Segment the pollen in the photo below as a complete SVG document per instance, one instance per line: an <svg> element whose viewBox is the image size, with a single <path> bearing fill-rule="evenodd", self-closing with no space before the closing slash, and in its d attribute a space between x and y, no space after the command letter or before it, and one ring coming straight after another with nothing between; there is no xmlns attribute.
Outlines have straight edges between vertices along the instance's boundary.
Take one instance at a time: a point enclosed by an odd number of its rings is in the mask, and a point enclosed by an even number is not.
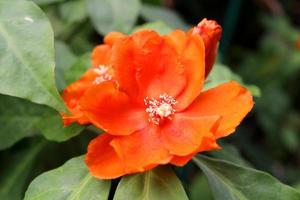
<svg viewBox="0 0 300 200"><path fill-rule="evenodd" d="M169 94L162 94L157 98L152 98L146 97L144 100L145 105L147 106L146 111L148 113L149 117L149 122L151 122L157 125L158 125L165 119L172 119L172 115L177 111L174 108L174 107L177 103L177 102L173 97L168 95Z"/></svg>
<svg viewBox="0 0 300 200"><path fill-rule="evenodd" d="M112 77L109 72L109 67L108 67L105 65L99 65L98 67L94 69L94 71L97 75L97 76L94 81L93 84L97 84L95 85L102 83L102 82L112 80Z"/></svg>

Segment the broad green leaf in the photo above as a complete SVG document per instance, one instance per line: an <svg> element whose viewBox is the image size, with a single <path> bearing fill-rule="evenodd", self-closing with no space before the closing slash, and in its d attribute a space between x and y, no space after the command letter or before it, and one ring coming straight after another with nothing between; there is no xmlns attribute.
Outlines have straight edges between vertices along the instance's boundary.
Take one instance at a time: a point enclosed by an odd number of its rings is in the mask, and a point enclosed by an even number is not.
<svg viewBox="0 0 300 200"><path fill-rule="evenodd" d="M300 193L291 187L284 184L280 182L270 175L264 172L260 171L250 168L241 166L227 161L215 159L203 156L198 156L193 158L194 162L200 167L208 180L210 186L214 196L216 200L253 200L260 199L281 200L285 199L292 200L300 200Z"/></svg>
<svg viewBox="0 0 300 200"><path fill-rule="evenodd" d="M18 152L17 155L12 157L9 162L11 162L5 167L5 171L1 172L0 181L0 199L5 200L22 200L23 194L25 187L25 183L28 177L28 175L37 156L41 149L45 146L46 142L41 140L39 143L35 143L35 145L21 152Z"/></svg>
<svg viewBox="0 0 300 200"><path fill-rule="evenodd" d="M76 200L74 199L83 200L107 200L109 192L110 186L110 181L105 181L97 179L91 176L85 164L83 155L79 157L74 158L66 162L65 164L58 168L44 173L33 180L26 191L24 200Z"/></svg>
<svg viewBox="0 0 300 200"><path fill-rule="evenodd" d="M43 113L42 106L29 102L25 100L13 97L2 95L0 95L0 122L1 126L0 131L0 150L9 147L24 137L28 137L34 135L34 128L37 122L39 122L42 111Z"/></svg>
<svg viewBox="0 0 300 200"><path fill-rule="evenodd" d="M63 20L69 24L80 22L86 18L87 16L86 6L84 0L75 0L67 2L66 2L62 4L59 8L60 14Z"/></svg>
<svg viewBox="0 0 300 200"><path fill-rule="evenodd" d="M54 51L53 32L50 24L47 18L40 8L30 1L21 1L1 0L0 3L0 84L0 93L27 99L36 103L47 105L61 111L65 109L64 105L58 92L55 86L54 73L55 62L54 61Z"/></svg>
<svg viewBox="0 0 300 200"><path fill-rule="evenodd" d="M135 27L132 32L135 32L142 29L150 29L155 31L162 35L170 33L172 30L172 28L171 28L164 23L159 21L158 22L154 22L146 23L142 25L138 26Z"/></svg>
<svg viewBox="0 0 300 200"><path fill-rule="evenodd" d="M206 200L213 200L213 197L211 192L207 181L203 175L204 174L199 173L195 175L190 187L189 186L190 196L189 194L190 200L197 200L201 199Z"/></svg>
<svg viewBox="0 0 300 200"><path fill-rule="evenodd" d="M89 68L92 66L90 55L90 53L86 53L79 57L75 62L65 73L65 79L68 84L69 84L79 79L87 70Z"/></svg>
<svg viewBox="0 0 300 200"><path fill-rule="evenodd" d="M219 84L234 80L242 84L247 88L248 88L253 95L257 97L258 97L262 94L260 94L260 90L257 86L253 85L247 85L243 84L243 82L242 78L238 75L234 73L226 66L219 63L216 63L213 67L213 68L206 80L205 85L205 89L209 89L218 86Z"/></svg>
<svg viewBox="0 0 300 200"><path fill-rule="evenodd" d="M155 200L159 199L168 200L189 200L179 180L174 173L170 167L166 166L161 166L147 172L128 176L123 177L118 186L113 200Z"/></svg>
<svg viewBox="0 0 300 200"><path fill-rule="evenodd" d="M163 23L167 24L173 28L178 28L186 30L190 27L181 19L181 18L177 13L170 9L158 6L156 6L148 4L143 4L141 9L141 13L142 17L151 22L160 21L165 22Z"/></svg>
<svg viewBox="0 0 300 200"><path fill-rule="evenodd" d="M129 0L123 1L125 0L86 0L87 7L88 13L96 29L99 33L104 35L112 31L117 31L125 33L129 33L136 21L139 13L140 7L140 0Z"/></svg>

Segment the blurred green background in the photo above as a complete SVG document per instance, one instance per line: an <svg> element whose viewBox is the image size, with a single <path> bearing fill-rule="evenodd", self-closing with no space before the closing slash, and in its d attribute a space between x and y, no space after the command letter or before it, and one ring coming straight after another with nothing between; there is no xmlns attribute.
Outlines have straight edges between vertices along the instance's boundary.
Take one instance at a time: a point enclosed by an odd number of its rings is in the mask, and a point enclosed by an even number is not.
<svg viewBox="0 0 300 200"><path fill-rule="evenodd" d="M56 83L60 90L80 76L89 65L89 54L95 45L101 43L104 33L115 29L129 33L136 27L148 27L156 29L162 32L167 32L172 28L187 29L197 24L204 18L217 20L223 26L223 35L220 43L218 59L215 69L208 79L212 84L231 79L237 79L245 84L255 95L255 105L254 109L243 122L234 135L220 141L224 150L207 153L213 156L230 160L240 164L268 172L283 182L296 187L300 192L300 64L300 49L299 45L300 37L300 2L296 0L161 0L143 0L139 10L135 9L135 5L127 4L130 9L124 8L124 17L128 11L139 16L129 28L118 23L99 26L96 19L101 16L88 16L94 9L86 4L84 0L34 0L48 16L54 29L56 54ZM16 195L10 199L20 199L31 180L41 173L59 166L67 160L75 156L84 154L89 140L96 136L97 132L92 128L85 129L84 133L66 142L59 143L45 141L36 129L30 128L26 136L16 139L15 144L0 152L0 170L4 175L0 177L0 183L9 186L0 189L0 196L10 193ZM204 177L193 164L189 164L183 168L177 171L191 199L212 199L211 193ZM4 108L4 102L9 102L15 98L1 96L1 103Z"/></svg>

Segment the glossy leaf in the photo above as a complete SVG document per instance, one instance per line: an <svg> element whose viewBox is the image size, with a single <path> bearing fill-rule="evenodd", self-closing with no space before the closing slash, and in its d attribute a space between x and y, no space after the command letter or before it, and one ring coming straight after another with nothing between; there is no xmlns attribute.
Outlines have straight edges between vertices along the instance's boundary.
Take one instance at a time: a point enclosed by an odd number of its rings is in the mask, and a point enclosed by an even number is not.
<svg viewBox="0 0 300 200"><path fill-rule="evenodd" d="M69 1L62 4L59 8L59 10L63 20L70 24L77 22L81 22L83 20L87 17L87 13L85 4L84 0L72 0L74 1Z"/></svg>
<svg viewBox="0 0 300 200"><path fill-rule="evenodd" d="M5 171L1 172L0 181L0 199L7 200L21 200L23 197L23 195L25 184L33 164L37 156L41 149L45 146L46 142L44 141L39 141L39 143L35 143L35 145L27 149L17 153L16 155L11 157L8 165L3 164L5 167Z"/></svg>
<svg viewBox="0 0 300 200"><path fill-rule="evenodd" d="M66 0L33 0L34 2L40 5L44 5L53 3L62 2Z"/></svg>
<svg viewBox="0 0 300 200"><path fill-rule="evenodd" d="M152 22L146 23L142 25L138 26L135 27L132 32L135 32L141 29L150 29L155 31L162 35L167 34L172 31L172 28L171 28L164 23L159 21L157 22Z"/></svg>
<svg viewBox="0 0 300 200"><path fill-rule="evenodd" d="M47 18L40 8L30 1L20 1L2 0L0 3L0 86L0 93L13 96L21 97L40 104L44 104L59 110L64 110L65 108L60 96L55 86L54 73L54 69L55 65L54 58L53 32L50 24Z"/></svg>
<svg viewBox="0 0 300 200"><path fill-rule="evenodd" d="M91 176L84 162L84 157L82 156L80 157L74 158L66 162L65 164L58 168L44 173L33 180L25 194L24 200L63 200L70 199L95 200L106 200L108 197L110 186L110 181L103 181L95 178Z"/></svg>
<svg viewBox="0 0 300 200"><path fill-rule="evenodd" d="M241 166L227 161L215 159L203 156L198 156L193 158L194 162L200 167L208 180L211 189L216 200L242 200L266 199L279 200L285 199L294 200L300 200L300 193L291 187L284 184L280 182L270 175L264 172L260 171L250 168Z"/></svg>
<svg viewBox="0 0 300 200"><path fill-rule="evenodd" d="M198 174L195 175L190 187L189 186L190 196L190 200L197 200L201 199L206 200L213 200L213 197L210 188L206 179L203 174L198 173Z"/></svg>
<svg viewBox="0 0 300 200"><path fill-rule="evenodd" d="M188 199L179 179L176 176L170 167L166 166L161 166L147 172L128 176L123 177L118 186L113 200L155 200L159 199L168 200L186 200Z"/></svg>
<svg viewBox="0 0 300 200"><path fill-rule="evenodd" d="M104 35L111 31L120 31L118 32L129 33L137 19L139 13L140 7L140 0L125 0L127 1L121 0L86 0L87 7L88 13L95 27L99 33Z"/></svg>

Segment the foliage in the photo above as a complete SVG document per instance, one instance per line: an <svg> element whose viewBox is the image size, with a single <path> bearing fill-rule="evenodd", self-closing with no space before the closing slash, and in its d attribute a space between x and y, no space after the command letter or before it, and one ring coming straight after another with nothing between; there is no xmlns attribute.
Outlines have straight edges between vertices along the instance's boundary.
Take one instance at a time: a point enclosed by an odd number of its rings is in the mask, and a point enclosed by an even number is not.
<svg viewBox="0 0 300 200"><path fill-rule="evenodd" d="M223 150L210 152L209 157L199 156L194 158L193 163L181 169L162 166L148 172L124 177L120 180L104 181L92 177L85 166L83 156L71 158L85 153L87 143L102 131L92 127L85 127L74 124L65 128L62 123L60 113L66 112L64 104L59 94L68 84L76 80L91 66L90 57L92 48L101 42L104 35L111 31L118 31L128 34L141 29L152 29L164 35L176 28L187 30L190 26L175 10L160 5L160 1L118 0L1 0L0 5L0 157L2 175L0 177L0 199L14 200L23 199L151 199L229 199L296 199L300 199L299 187L300 173L299 169L300 129L299 92L298 86L300 63L300 49L295 45L300 37L300 32L289 20L288 16L262 17L261 23L266 29L255 52L242 47L230 54L223 51L221 58L214 67L205 84L205 90L230 80L237 80L250 90L255 97L255 109L251 116L234 136L221 142ZM238 62L230 57L238 56L242 60ZM295 189L285 184L279 181L294 185ZM56 144L49 141L61 142Z"/></svg>

